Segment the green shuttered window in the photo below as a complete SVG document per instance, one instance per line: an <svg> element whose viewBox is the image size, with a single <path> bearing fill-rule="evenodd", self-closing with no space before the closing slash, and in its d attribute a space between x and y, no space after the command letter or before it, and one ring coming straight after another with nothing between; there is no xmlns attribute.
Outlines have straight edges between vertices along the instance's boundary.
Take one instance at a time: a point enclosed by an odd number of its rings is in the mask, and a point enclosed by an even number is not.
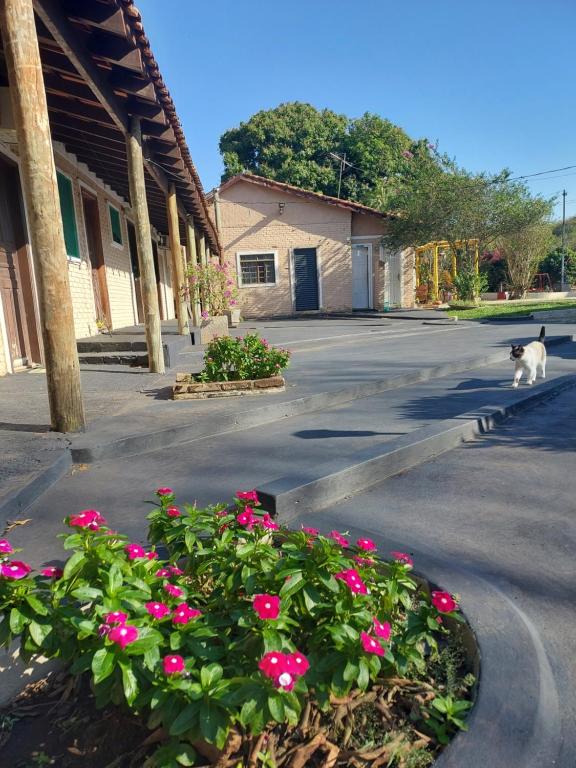
<svg viewBox="0 0 576 768"><path fill-rule="evenodd" d="M109 204L109 211L112 235L112 239L114 243L121 245L123 244L121 224L120 215L119 211L115 208Z"/></svg>
<svg viewBox="0 0 576 768"><path fill-rule="evenodd" d="M70 179L57 171L57 180L59 193L61 213L62 218L67 255L73 258L80 259L80 253L77 227L75 213L72 183Z"/></svg>

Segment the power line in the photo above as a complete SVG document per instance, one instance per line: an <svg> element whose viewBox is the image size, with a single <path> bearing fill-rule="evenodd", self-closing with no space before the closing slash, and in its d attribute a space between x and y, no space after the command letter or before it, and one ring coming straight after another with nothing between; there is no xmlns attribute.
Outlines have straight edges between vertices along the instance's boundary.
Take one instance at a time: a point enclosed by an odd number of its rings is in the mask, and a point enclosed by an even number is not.
<svg viewBox="0 0 576 768"><path fill-rule="evenodd" d="M571 165L560 168L551 169L544 171L528 174L522 175L508 179L510 181L520 180L534 177L552 173L556 173L561 171L568 170L576 168L576 165Z"/></svg>

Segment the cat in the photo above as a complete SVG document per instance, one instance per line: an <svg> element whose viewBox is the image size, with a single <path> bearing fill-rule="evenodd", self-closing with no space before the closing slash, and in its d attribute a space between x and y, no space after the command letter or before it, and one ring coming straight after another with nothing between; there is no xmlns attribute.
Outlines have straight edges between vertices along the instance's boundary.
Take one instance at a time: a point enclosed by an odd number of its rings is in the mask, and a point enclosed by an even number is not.
<svg viewBox="0 0 576 768"><path fill-rule="evenodd" d="M510 359L515 362L515 370L512 388L517 388L524 372L526 372L528 385L532 385L537 377L538 372L540 372L541 378L545 378L545 372L547 355L544 344L545 336L545 326L542 326L538 340L530 343L525 346L512 344L512 349L510 355Z"/></svg>

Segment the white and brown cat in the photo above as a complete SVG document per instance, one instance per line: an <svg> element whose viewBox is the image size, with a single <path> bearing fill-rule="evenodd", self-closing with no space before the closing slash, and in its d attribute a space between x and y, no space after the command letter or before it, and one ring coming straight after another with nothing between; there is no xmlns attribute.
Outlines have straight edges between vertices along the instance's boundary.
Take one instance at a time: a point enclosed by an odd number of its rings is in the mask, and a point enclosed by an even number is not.
<svg viewBox="0 0 576 768"><path fill-rule="evenodd" d="M523 373L527 373L527 384L532 386L539 372L542 379L545 378L545 372L547 356L544 344L545 334L545 326L542 326L538 340L530 343L525 346L512 344L512 349L510 355L510 359L515 362L515 370L512 388L517 388Z"/></svg>

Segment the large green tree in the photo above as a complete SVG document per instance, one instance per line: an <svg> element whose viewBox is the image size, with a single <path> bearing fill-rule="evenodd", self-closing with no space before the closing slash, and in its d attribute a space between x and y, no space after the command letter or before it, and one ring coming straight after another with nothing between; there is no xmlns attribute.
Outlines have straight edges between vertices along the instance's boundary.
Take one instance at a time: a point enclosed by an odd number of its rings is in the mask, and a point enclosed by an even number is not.
<svg viewBox="0 0 576 768"><path fill-rule="evenodd" d="M481 250L489 249L502 237L546 221L551 212L552 202L539 196L533 196L523 182L510 180L507 170L495 175L483 173L473 174L459 167L445 156L439 163L426 166L422 172L398 181L388 201L388 208L398 211L398 216L390 223L389 245L399 248L420 245L430 241L445 240L452 244L462 240L465 252L469 250L470 241L478 239Z"/></svg>
<svg viewBox="0 0 576 768"><path fill-rule="evenodd" d="M399 127L377 115L367 113L359 118L351 119L327 109L319 110L309 104L295 102L282 104L275 108L257 113L237 127L224 132L220 141L220 149L224 162L223 180L239 172L248 172L337 197L339 190L342 198L379 206L385 205L395 180L411 174L422 164L434 162L434 152L425 140L415 142ZM341 164L335 155L346 159L340 179Z"/></svg>

